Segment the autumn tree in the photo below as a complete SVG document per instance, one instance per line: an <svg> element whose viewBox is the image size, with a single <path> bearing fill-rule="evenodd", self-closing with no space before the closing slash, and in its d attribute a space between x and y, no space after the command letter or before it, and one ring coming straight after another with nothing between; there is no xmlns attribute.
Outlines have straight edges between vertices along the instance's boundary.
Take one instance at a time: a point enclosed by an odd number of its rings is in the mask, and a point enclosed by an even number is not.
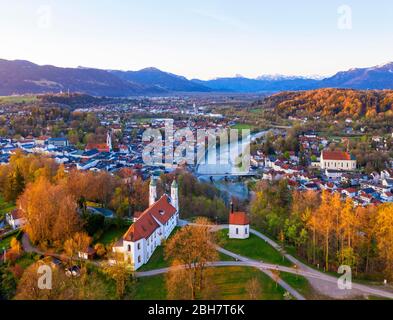
<svg viewBox="0 0 393 320"><path fill-rule="evenodd" d="M383 260L385 267L385 274L389 279L393 279L393 204L384 204L378 209L378 213L376 221L376 237L380 256Z"/></svg>
<svg viewBox="0 0 393 320"><path fill-rule="evenodd" d="M262 288L258 278L255 277L251 279L246 283L246 291L249 299L252 300L259 300L262 294Z"/></svg>
<svg viewBox="0 0 393 320"><path fill-rule="evenodd" d="M66 240L64 244L64 249L66 253L71 259L72 260L76 254L77 256L79 252L82 252L86 250L89 246L92 241L92 238L88 236L88 234L84 232L76 232L72 237L72 238Z"/></svg>
<svg viewBox="0 0 393 320"><path fill-rule="evenodd" d="M77 298L71 282L69 278L67 278L63 270L58 267L44 261L38 261L27 268L24 272L18 284L17 291L15 299L20 300L69 300ZM43 289L39 287L40 279L44 274L39 272L39 268L44 265L49 266L51 270L51 289Z"/></svg>
<svg viewBox="0 0 393 320"><path fill-rule="evenodd" d="M74 233L80 229L80 220L78 215L76 202L73 196L69 194L63 186L51 184L46 178L42 178L29 185L21 196L18 202L18 206L26 220L26 224L24 228L32 241L44 245L55 245L59 246L66 240L72 237Z"/></svg>
<svg viewBox="0 0 393 320"><path fill-rule="evenodd" d="M133 275L130 267L124 259L124 255L117 253L113 253L111 257L112 263L108 264L106 268L105 267L105 272L115 281L116 285L116 292L119 298L122 299L126 293L127 285L132 279Z"/></svg>
<svg viewBox="0 0 393 320"><path fill-rule="evenodd" d="M176 268L180 265L183 265L185 271L184 276L188 279L190 295L192 299L195 299L203 293L205 286L205 281L206 269L209 262L215 261L219 258L215 246L215 238L211 231L211 224L207 218L197 218L194 226L187 226L178 231L175 235L168 240L165 247L165 258L172 260L174 264L171 268ZM171 282L167 283L168 290L178 290L169 287Z"/></svg>

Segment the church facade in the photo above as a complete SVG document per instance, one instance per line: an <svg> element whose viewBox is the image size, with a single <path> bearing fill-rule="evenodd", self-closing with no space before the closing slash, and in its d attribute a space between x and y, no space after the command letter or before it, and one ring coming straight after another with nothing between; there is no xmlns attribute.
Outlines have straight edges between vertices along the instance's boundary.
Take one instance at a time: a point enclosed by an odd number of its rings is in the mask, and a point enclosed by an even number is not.
<svg viewBox="0 0 393 320"><path fill-rule="evenodd" d="M152 177L149 188L149 207L143 212L134 216L134 222L120 240L113 246L113 251L124 255L125 261L132 265L134 270L138 269L143 265L147 263L156 249L163 241L167 239L178 224L179 218L178 186L175 179L171 186L171 195L164 194L157 200L157 189L156 182Z"/></svg>

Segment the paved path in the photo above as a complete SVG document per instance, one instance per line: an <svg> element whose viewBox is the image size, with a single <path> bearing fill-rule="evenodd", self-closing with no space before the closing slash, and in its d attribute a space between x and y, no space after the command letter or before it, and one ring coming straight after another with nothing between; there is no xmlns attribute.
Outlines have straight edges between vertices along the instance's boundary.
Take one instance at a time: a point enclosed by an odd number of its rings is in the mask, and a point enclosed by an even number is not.
<svg viewBox="0 0 393 320"><path fill-rule="evenodd" d="M271 270L276 270L275 266L269 265L271 266L265 265L257 261L252 260L224 249L218 246L216 246L217 251L221 252L236 259L246 264L242 265L254 267L258 269L264 273L274 281L277 281L277 283L298 300L306 300L304 296L303 296L287 283L280 278L277 279L274 274ZM232 262L215 262L210 266L224 266L222 265L238 266L240 263ZM213 225L211 231L215 232L222 229L228 228L228 225ZM179 224L183 226L188 224L191 225L197 225L194 223L189 223L186 221L182 220Z"/></svg>
<svg viewBox="0 0 393 320"><path fill-rule="evenodd" d="M323 294L335 298L349 298L354 296L358 297L364 294L378 296L393 299L393 293L376 287L352 283L352 290L339 290L337 284L337 278L318 271L304 264L294 257L284 252L286 258L297 266L297 268L288 267L266 263L247 258L217 246L217 250L240 261L222 261L209 263L209 266L213 267L236 266L247 266L259 269L270 277L274 279L272 270L277 270L283 272L295 274L306 277L310 281L311 285ZM32 252L43 255L48 255L59 258L64 258L64 256L56 254L42 252L37 248L32 246L28 236L25 233L22 237L22 245L25 252ZM145 277L157 275L169 272L170 268L162 268L149 271L135 273L135 277ZM300 300L306 299L280 278L277 283L296 298ZM277 250L282 252L281 246L261 233L250 228L250 232L264 240ZM216 225L212 227L212 231L228 228L228 225ZM100 266L99 262L93 262L98 266ZM187 224L186 222L181 222L183 226ZM177 268L182 268L185 266L180 266Z"/></svg>
<svg viewBox="0 0 393 320"><path fill-rule="evenodd" d="M337 277L332 276L314 269L301 262L301 261L286 252L279 244L260 232L250 229L250 232L265 241L275 249L283 254L289 261L293 263L296 268L291 268L263 263L249 259L233 253L224 249L220 248L218 250L239 260L244 261L253 262L258 264L257 268L264 268L272 270L276 269L280 271L301 275L307 278L314 289L322 295L336 299L346 299L358 297L365 295L373 295L393 299L393 293L379 287L354 283L352 283L352 290L342 290L338 288L337 281ZM216 231L229 228L229 225L212 225L212 231ZM196 224L190 223L191 226Z"/></svg>

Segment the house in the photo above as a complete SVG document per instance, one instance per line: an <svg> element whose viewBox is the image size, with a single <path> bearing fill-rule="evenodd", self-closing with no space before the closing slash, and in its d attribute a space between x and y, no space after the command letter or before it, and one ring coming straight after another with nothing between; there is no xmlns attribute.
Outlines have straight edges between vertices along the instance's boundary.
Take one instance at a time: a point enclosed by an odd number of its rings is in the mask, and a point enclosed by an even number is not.
<svg viewBox="0 0 393 320"><path fill-rule="evenodd" d="M112 145L112 136L110 131L108 131L107 134L106 143L88 143L85 149L85 151L89 151L95 149L96 149L100 152L110 152L113 150Z"/></svg>
<svg viewBox="0 0 393 320"><path fill-rule="evenodd" d="M25 218L22 216L22 212L20 209L16 209L11 212L6 214L6 220L9 225L14 229L17 229L23 226L26 222Z"/></svg>
<svg viewBox="0 0 393 320"><path fill-rule="evenodd" d="M250 228L249 226L250 222L248 217L246 213L244 212L234 212L233 209L233 204L232 207L231 211L229 215L229 238L232 239L245 239L249 238L249 232Z"/></svg>
<svg viewBox="0 0 393 320"><path fill-rule="evenodd" d="M69 143L67 138L59 137L61 138L49 138L47 141L48 145L51 145L55 147L65 147L69 146Z"/></svg>
<svg viewBox="0 0 393 320"><path fill-rule="evenodd" d="M353 198L358 195L356 194L358 193L356 189L354 188L347 188L343 190L342 191L341 193L347 197Z"/></svg>
<svg viewBox="0 0 393 320"><path fill-rule="evenodd" d="M175 179L171 186L171 196L165 194L157 200L157 190L156 181L152 177L149 189L149 207L143 212L134 217L134 222L119 241L113 247L113 252L124 254L124 260L128 263L136 270L148 262L156 249L165 240L169 237L173 230L178 225L179 215L178 186Z"/></svg>
<svg viewBox="0 0 393 320"><path fill-rule="evenodd" d="M340 151L330 151L324 150L321 154L320 161L320 165L321 169L328 169L348 171L352 171L356 169L356 159L350 154L346 152Z"/></svg>
<svg viewBox="0 0 393 320"><path fill-rule="evenodd" d="M78 256L80 259L87 260L92 260L94 257L96 252L93 248L89 247L82 251L80 251L78 252Z"/></svg>

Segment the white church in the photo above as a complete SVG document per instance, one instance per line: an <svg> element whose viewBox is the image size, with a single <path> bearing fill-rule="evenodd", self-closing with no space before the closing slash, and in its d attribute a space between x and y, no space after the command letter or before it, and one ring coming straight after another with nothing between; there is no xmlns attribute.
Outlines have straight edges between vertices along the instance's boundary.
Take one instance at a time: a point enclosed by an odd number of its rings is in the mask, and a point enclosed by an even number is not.
<svg viewBox="0 0 393 320"><path fill-rule="evenodd" d="M177 225L179 220L179 210L178 187L176 180L174 180L171 186L171 196L165 194L158 199L156 182L152 176L149 188L149 207L143 212L134 216L134 222L120 240L114 246L112 251L124 254L125 261L132 265L134 270L136 270L148 262L157 247L161 245L162 241L167 239Z"/></svg>
<svg viewBox="0 0 393 320"><path fill-rule="evenodd" d="M233 208L233 204L231 204L231 211L229 215L229 233L228 235L230 239L245 239L249 238L250 222L249 218L245 212L234 212Z"/></svg>

